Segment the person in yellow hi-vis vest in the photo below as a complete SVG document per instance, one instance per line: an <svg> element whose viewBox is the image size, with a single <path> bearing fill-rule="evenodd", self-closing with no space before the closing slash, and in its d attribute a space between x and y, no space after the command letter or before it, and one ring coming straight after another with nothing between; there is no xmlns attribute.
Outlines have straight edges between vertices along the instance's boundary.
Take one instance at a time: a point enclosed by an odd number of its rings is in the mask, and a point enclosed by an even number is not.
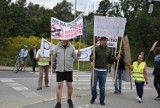
<svg viewBox="0 0 160 108"><path fill-rule="evenodd" d="M133 64L131 65L129 65L131 70L132 70L132 73L133 79L135 82L136 89L137 93L137 98L136 98L140 104L142 101L143 91L144 83L148 84L147 71L147 66L145 62L142 60L144 59L142 55L139 55L138 57L138 61L133 62Z"/></svg>
<svg viewBox="0 0 160 108"><path fill-rule="evenodd" d="M48 57L44 57L44 56L40 54L40 50L39 49L36 55L36 60L38 60L39 72L38 86L37 90L42 90L43 76L43 71L45 75L45 81L44 79L45 83L45 87L49 87L48 83L49 83L48 75L49 69L49 64L50 58Z"/></svg>

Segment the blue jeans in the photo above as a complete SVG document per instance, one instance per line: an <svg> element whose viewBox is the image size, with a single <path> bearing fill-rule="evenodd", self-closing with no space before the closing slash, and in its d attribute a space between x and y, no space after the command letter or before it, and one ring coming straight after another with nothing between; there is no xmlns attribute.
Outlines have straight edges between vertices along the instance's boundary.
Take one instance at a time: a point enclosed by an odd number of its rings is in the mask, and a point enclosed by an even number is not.
<svg viewBox="0 0 160 108"><path fill-rule="evenodd" d="M115 86L114 84L115 88L115 92L121 92L122 86L122 78L123 70L119 70L118 69L117 74L115 82Z"/></svg>
<svg viewBox="0 0 160 108"><path fill-rule="evenodd" d="M106 82L107 72L105 71L100 71L94 70L94 87L92 87L92 77L91 80L91 92L92 98L96 99L97 97L97 82L99 81L100 96L100 102L104 102L105 98L105 86Z"/></svg>

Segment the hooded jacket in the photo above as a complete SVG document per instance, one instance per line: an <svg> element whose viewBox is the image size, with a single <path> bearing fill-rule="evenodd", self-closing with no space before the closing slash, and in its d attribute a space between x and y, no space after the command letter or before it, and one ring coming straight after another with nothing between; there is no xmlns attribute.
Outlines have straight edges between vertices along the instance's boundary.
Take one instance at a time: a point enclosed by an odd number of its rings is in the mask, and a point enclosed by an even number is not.
<svg viewBox="0 0 160 108"><path fill-rule="evenodd" d="M53 64L56 68L55 72L56 71L62 72L69 71L73 71L73 64L75 58L76 60L77 56L74 46L70 43L69 42L65 49L64 47L63 47L61 43L61 41L55 48L53 52Z"/></svg>

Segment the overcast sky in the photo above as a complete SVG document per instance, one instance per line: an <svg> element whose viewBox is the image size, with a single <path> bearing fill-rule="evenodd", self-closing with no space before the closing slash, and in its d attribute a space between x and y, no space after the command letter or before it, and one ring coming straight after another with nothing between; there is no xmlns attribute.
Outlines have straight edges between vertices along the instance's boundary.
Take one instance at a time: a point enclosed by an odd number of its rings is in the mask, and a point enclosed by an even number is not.
<svg viewBox="0 0 160 108"><path fill-rule="evenodd" d="M76 10L79 11L81 11L85 12L86 15L89 11L93 11L94 9L94 11L98 9L99 2L103 0L77 0ZM39 4L41 6L45 6L43 7L51 9L58 3L63 1L61 0L25 0L28 2L26 3L32 2L34 4ZM72 3L74 5L73 8L74 10L75 8L75 0L67 0L67 1ZM115 1L119 1L117 0L110 0L111 2ZM14 2L17 0L12 0L12 2Z"/></svg>

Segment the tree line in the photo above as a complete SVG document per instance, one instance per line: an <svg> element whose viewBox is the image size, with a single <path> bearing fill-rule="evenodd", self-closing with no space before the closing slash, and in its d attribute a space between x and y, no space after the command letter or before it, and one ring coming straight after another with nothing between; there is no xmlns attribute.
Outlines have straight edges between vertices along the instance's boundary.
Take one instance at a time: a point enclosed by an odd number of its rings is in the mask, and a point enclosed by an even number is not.
<svg viewBox="0 0 160 108"><path fill-rule="evenodd" d="M135 54L140 51L143 51L147 53L152 45L155 41L160 41L160 2L152 0L152 2L148 2L148 0L120 0L117 2L111 2L108 0L103 0L99 2L98 8L96 12L92 11L88 13L89 14L84 16L84 20L86 21L86 27L85 31L86 35L83 39L83 42L88 45L92 45L93 35L94 15L108 16L117 17L125 17L127 20L125 32L125 35L128 35L133 53L134 54ZM14 3L11 2L11 0L0 0L0 44L2 45L5 40L9 37L13 37L22 36L26 37L30 36L45 37L50 37L50 19L51 17L55 17L58 19L68 22L72 21L74 18L74 14L72 13L73 9L73 4L64 0L62 2L58 3L51 9L47 9L44 7L37 4L33 4L31 1L28 5L25 0L18 0ZM154 8L152 13L148 13L149 6L151 3L154 4ZM76 11L77 15L79 14L78 10L77 12Z"/></svg>

